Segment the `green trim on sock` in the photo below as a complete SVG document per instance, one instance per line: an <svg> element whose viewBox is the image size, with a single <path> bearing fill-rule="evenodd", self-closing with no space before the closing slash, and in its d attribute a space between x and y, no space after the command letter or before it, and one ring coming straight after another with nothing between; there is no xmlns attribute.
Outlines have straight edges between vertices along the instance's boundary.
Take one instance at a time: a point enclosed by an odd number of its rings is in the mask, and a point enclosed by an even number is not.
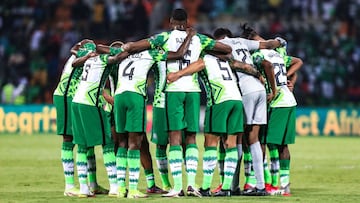
<svg viewBox="0 0 360 203"><path fill-rule="evenodd" d="M139 178L140 170L140 150L128 150L127 159L129 170L129 190L137 190Z"/></svg>
<svg viewBox="0 0 360 203"><path fill-rule="evenodd" d="M233 147L235 148L230 148L226 149L226 154L224 166L224 179L222 187L223 190L230 190L230 189L235 171L237 162L238 160L238 156L237 147Z"/></svg>
<svg viewBox="0 0 360 203"><path fill-rule="evenodd" d="M154 186L155 185L154 174L152 169L144 169L144 173L146 177L147 187L150 188Z"/></svg>
<svg viewBox="0 0 360 203"><path fill-rule="evenodd" d="M174 183L174 187L173 187L175 191L179 191L183 189L182 186L182 164L183 160L182 147L179 145L173 145L175 146L170 146L169 153L169 158L168 156L169 163L171 170L171 174L173 178Z"/></svg>
<svg viewBox="0 0 360 203"><path fill-rule="evenodd" d="M217 157L217 148L215 147L205 147L205 151L203 157L203 176L202 187L203 189L207 189L211 187L211 185L215 168L216 167Z"/></svg>

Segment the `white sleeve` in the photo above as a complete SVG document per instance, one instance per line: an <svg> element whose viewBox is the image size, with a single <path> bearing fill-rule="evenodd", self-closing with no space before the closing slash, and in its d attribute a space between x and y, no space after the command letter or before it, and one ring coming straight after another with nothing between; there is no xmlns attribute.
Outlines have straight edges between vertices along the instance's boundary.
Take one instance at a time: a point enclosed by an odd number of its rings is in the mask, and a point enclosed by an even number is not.
<svg viewBox="0 0 360 203"><path fill-rule="evenodd" d="M240 38L241 39L243 44L244 44L248 47L249 51L256 50L258 50L260 46L260 42L255 40L251 40Z"/></svg>

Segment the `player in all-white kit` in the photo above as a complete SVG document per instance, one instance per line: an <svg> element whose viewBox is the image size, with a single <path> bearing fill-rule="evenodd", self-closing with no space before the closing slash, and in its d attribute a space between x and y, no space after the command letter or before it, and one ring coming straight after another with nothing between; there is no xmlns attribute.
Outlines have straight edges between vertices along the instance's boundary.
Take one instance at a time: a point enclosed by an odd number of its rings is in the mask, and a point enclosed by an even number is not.
<svg viewBox="0 0 360 203"><path fill-rule="evenodd" d="M246 195L266 195L263 171L263 156L260 143L258 137L260 125L265 125L267 121L266 110L266 101L267 103L265 88L261 81L257 78L245 73L238 71L237 70L235 75L239 84L244 106L246 121L245 134L253 159L252 161L257 182L255 187L245 188L243 194ZM232 47L232 55L234 60L253 65L250 53L251 50L254 50L268 48L272 49L281 46L282 39L276 40L259 41L249 40L242 38L233 38L231 32L227 29L221 28L214 31L214 37L223 43ZM235 174L232 190L234 191L238 191L239 181L239 175ZM238 137L238 146L239 158L242 154L241 136Z"/></svg>

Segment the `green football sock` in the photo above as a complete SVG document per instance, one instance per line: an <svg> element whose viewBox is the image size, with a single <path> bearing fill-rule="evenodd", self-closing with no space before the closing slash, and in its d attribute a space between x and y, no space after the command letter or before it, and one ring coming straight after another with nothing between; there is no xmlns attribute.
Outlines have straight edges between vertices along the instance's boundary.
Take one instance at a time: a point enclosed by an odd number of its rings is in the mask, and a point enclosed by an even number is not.
<svg viewBox="0 0 360 203"><path fill-rule="evenodd" d="M114 152L114 145L112 144L108 144L104 146L103 147L103 158L105 167L107 172L109 183L112 186L117 184L116 164L116 158Z"/></svg>
<svg viewBox="0 0 360 203"><path fill-rule="evenodd" d="M174 146L170 146L169 153L169 163L174 182L174 188L172 188L176 191L181 191L182 189L182 163L183 159L182 154L182 149L180 145L176 145Z"/></svg>
<svg viewBox="0 0 360 203"><path fill-rule="evenodd" d="M231 185L236 167L236 166L238 159L238 154L237 149L235 146L234 148L230 148L226 149L226 153L224 167L224 179L222 187L223 190L230 190Z"/></svg>
<svg viewBox="0 0 360 203"><path fill-rule="evenodd" d="M78 148L76 158L76 163L78 175L80 186L82 185L87 187L87 178L88 174L87 159L87 153L88 149L84 146L80 145L78 145Z"/></svg>
<svg viewBox="0 0 360 203"><path fill-rule="evenodd" d="M126 186L126 179L127 161L127 149L122 147L119 147L117 151L116 158L116 163L117 177L117 181L120 188L125 188Z"/></svg>
<svg viewBox="0 0 360 203"><path fill-rule="evenodd" d="M152 169L148 169L144 170L144 172L146 177L147 185L148 189L149 188L153 187L155 185L154 174Z"/></svg>
<svg viewBox="0 0 360 203"><path fill-rule="evenodd" d="M250 181L251 179L250 175L251 177L252 160L251 153L250 154L250 149L247 147L243 147L244 166L245 182L245 184L251 184Z"/></svg>
<svg viewBox="0 0 360 203"><path fill-rule="evenodd" d="M197 171L198 163L199 160L198 159L199 152L196 144L188 144L186 147L186 151L185 158L186 162L187 182L188 186L192 186L195 187L195 180Z"/></svg>
<svg viewBox="0 0 360 203"><path fill-rule="evenodd" d="M290 180L290 160L284 159L285 160L280 160L280 185L281 187L285 187L289 184Z"/></svg>
<svg viewBox="0 0 360 203"><path fill-rule="evenodd" d="M210 188L212 182L214 171L216 166L217 158L217 152L216 147L205 147L205 150L203 158L203 176L202 189L206 189Z"/></svg>
<svg viewBox="0 0 360 203"><path fill-rule="evenodd" d="M65 184L66 188L70 188L74 187L74 159L73 152L74 144L71 142L63 142L62 144L61 157L63 168L65 180Z"/></svg>
<svg viewBox="0 0 360 203"><path fill-rule="evenodd" d="M88 179L90 186L90 187L95 188L97 186L96 165L96 159L94 149L94 147L90 147L89 149L88 147L87 156L88 174Z"/></svg>
<svg viewBox="0 0 360 203"><path fill-rule="evenodd" d="M268 144L271 165L270 170L272 182L272 186L278 187L279 185L279 155L277 145L272 144Z"/></svg>
<svg viewBox="0 0 360 203"><path fill-rule="evenodd" d="M163 188L170 187L170 183L168 175L168 161L165 149L157 148L156 149L156 161L157 165L160 175L162 182Z"/></svg>
<svg viewBox="0 0 360 203"><path fill-rule="evenodd" d="M264 170L264 176L265 184L271 184L272 182L272 180L270 170L268 166L268 163L266 155L264 158L264 164L263 162L264 166L263 164Z"/></svg>
<svg viewBox="0 0 360 203"><path fill-rule="evenodd" d="M128 150L127 159L128 164L129 168L129 190L137 190L138 183L139 179L140 169L140 150Z"/></svg>

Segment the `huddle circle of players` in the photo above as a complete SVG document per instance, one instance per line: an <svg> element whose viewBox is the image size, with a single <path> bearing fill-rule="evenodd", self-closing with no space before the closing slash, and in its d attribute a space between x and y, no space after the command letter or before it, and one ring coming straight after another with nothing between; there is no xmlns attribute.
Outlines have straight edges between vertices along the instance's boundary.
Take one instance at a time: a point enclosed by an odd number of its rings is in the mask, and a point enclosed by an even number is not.
<svg viewBox="0 0 360 203"><path fill-rule="evenodd" d="M203 197L223 197L239 195L255 196L278 195L290 196L290 155L288 144L295 143L295 115L296 101L292 92L296 79L296 72L302 65L301 59L286 55L286 41L279 37L269 40L264 39L245 23L241 37L234 37L229 29L219 27L212 36L200 34L187 26L187 13L182 9L175 9L170 20L170 30L136 42L124 43L117 41L108 46L97 44L86 38L72 47L71 55L66 64L53 97L57 112L57 133L63 136L61 155L65 180L64 196L93 197L97 194L106 194L111 197L128 198L144 198L153 193L168 197L192 196ZM161 189L155 183L152 160L146 135L146 99L147 77L150 70L154 71L155 89L153 105L153 121L151 141L156 144L156 161L162 184ZM200 91L199 80L203 83L206 90L207 100L204 124L203 176L201 186L197 187L195 178L198 171L199 153L196 141L196 135L199 131L200 103ZM109 181L109 191L97 183L94 146L102 145L104 163ZM141 164L144 169L147 186L146 192L138 191L138 184ZM218 188L210 188L216 165L219 169L220 181ZM245 183L241 190L239 184L240 162L244 158ZM80 188L74 186L74 164L75 162ZM185 166L187 186L183 188L183 164ZM110 85L110 94L103 90L108 80ZM77 145L76 162L73 151L75 143ZM268 167L266 150L270 157L270 168ZM169 172L173 180L173 185L169 180Z"/></svg>

